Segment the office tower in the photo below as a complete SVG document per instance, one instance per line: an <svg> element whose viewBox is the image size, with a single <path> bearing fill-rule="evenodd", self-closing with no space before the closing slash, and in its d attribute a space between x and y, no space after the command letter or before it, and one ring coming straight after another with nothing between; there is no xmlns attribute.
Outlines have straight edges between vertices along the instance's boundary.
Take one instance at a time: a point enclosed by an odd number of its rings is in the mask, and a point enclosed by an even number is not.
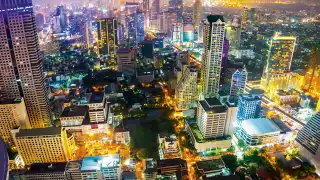
<svg viewBox="0 0 320 180"><path fill-rule="evenodd" d="M93 47L94 36L92 32L93 32L93 28L92 23L91 21L86 21L88 22L85 22L82 28L83 41L84 45L85 48L89 48Z"/></svg>
<svg viewBox="0 0 320 180"><path fill-rule="evenodd" d="M96 179L113 180L120 179L120 157L119 153L114 155L96 156L86 157L82 160L81 171L82 179Z"/></svg>
<svg viewBox="0 0 320 180"><path fill-rule="evenodd" d="M169 0L160 0L160 10L167 9L169 8Z"/></svg>
<svg viewBox="0 0 320 180"><path fill-rule="evenodd" d="M193 9L193 24L195 28L199 28L198 27L202 19L202 12L203 14L202 8L203 10L202 4L202 0L197 0L194 2Z"/></svg>
<svg viewBox="0 0 320 180"><path fill-rule="evenodd" d="M176 105L177 109L188 109L194 107L197 97L197 80L198 70L194 67L189 66L188 68L185 64L182 70L182 76L178 82L177 85L175 92L176 90Z"/></svg>
<svg viewBox="0 0 320 180"><path fill-rule="evenodd" d="M7 151L7 147L4 141L3 142L0 136L0 163L1 161L0 166L0 179L3 180L8 180L9 178L9 159Z"/></svg>
<svg viewBox="0 0 320 180"><path fill-rule="evenodd" d="M255 8L250 8L249 13L249 23L252 25L254 25L256 20L256 14L255 16L256 12L255 14L256 10Z"/></svg>
<svg viewBox="0 0 320 180"><path fill-rule="evenodd" d="M102 55L107 55L112 59L110 60L114 60L118 46L117 27L117 20L114 18L104 18L106 19L101 19L97 20L98 43L98 53Z"/></svg>
<svg viewBox="0 0 320 180"><path fill-rule="evenodd" d="M176 6L177 16L177 22L178 22L182 23L183 21L183 0L176 0L177 2Z"/></svg>
<svg viewBox="0 0 320 180"><path fill-rule="evenodd" d="M217 95L219 91L220 82L221 68L222 61L223 55L223 51L225 28L225 23L222 15L209 15L204 25L203 48L203 52L201 68L201 78L202 94L205 98L209 97L213 97Z"/></svg>
<svg viewBox="0 0 320 180"><path fill-rule="evenodd" d="M242 68L244 69L237 69L232 75L230 89L230 101L232 102L236 102L239 96L239 95L244 93L244 91L246 84L247 78L248 72L247 74L246 68Z"/></svg>
<svg viewBox="0 0 320 180"><path fill-rule="evenodd" d="M137 28L137 42L139 43L143 41L144 39L144 13L140 11L138 11L136 16L137 20L136 18L137 21L136 26L137 24L136 30Z"/></svg>
<svg viewBox="0 0 320 180"><path fill-rule="evenodd" d="M57 6L56 12L56 16L59 17L60 25L62 30L65 30L67 27L67 18L66 11L64 6L60 5L61 6Z"/></svg>
<svg viewBox="0 0 320 180"><path fill-rule="evenodd" d="M303 86L303 89L307 91L307 92L311 94L315 94L320 93L320 91L318 87L320 86L320 78L319 80L320 74L320 47L313 47L311 51L308 64L306 70Z"/></svg>
<svg viewBox="0 0 320 180"><path fill-rule="evenodd" d="M1 119L0 124L0 136L4 141L4 142L8 144L13 145L13 140L11 136L11 130L18 127L25 128L30 128L29 120L26 109L25 104L23 99L17 98L15 99L0 99L0 115Z"/></svg>
<svg viewBox="0 0 320 180"><path fill-rule="evenodd" d="M74 137L67 134L65 128L51 127L49 128L42 128L26 129L22 129L12 130L12 135L19 154L23 160L26 165L29 165L33 163L59 162L69 161L72 157L75 146Z"/></svg>
<svg viewBox="0 0 320 180"><path fill-rule="evenodd" d="M121 72L122 72L127 75L131 75L135 74L136 62L136 53L134 49L124 48L122 48L118 50L118 71Z"/></svg>
<svg viewBox="0 0 320 180"><path fill-rule="evenodd" d="M285 77L290 70L291 66L292 59L295 47L296 37L288 36L279 36L277 33L271 40L270 45L269 43L269 48L266 67L264 72L263 75L261 83L263 88L265 88L267 92L269 92L268 88L269 89L279 85L279 83L277 83L277 79L288 79ZM274 81L274 83L271 82Z"/></svg>
<svg viewBox="0 0 320 180"><path fill-rule="evenodd" d="M150 25L151 12L150 11L150 0L143 0L143 7L144 17L145 23L144 21L145 28L148 28Z"/></svg>
<svg viewBox="0 0 320 180"><path fill-rule="evenodd" d="M24 98L31 126L35 128L38 127L47 127L51 125L50 114L48 103L48 92L45 86L45 77L43 71L43 63L39 48L36 24L31 1L24 0L22 1L1 1L0 4L0 53L2 56L0 66L0 85L1 93L7 98L18 98L22 95Z"/></svg>
<svg viewBox="0 0 320 180"><path fill-rule="evenodd" d="M237 119L240 120L244 120L249 119L258 118L261 108L262 98L264 91L259 89L254 89L250 91L249 94L241 94L239 97L238 106L238 110Z"/></svg>
<svg viewBox="0 0 320 180"><path fill-rule="evenodd" d="M201 133L202 134L204 138L213 138L222 137L226 135L225 132L225 127L227 116L227 108L223 105L220 102L217 98L205 98L205 100L203 100L199 101L197 109L197 124Z"/></svg>
<svg viewBox="0 0 320 180"><path fill-rule="evenodd" d="M155 29L157 29L158 26L157 26L159 18L160 12L160 0L149 0L150 2L150 26Z"/></svg>
<svg viewBox="0 0 320 180"><path fill-rule="evenodd" d="M187 162L184 160L179 158L175 158L173 159L169 159L157 160L157 179L176 179L180 180L184 179L188 179L188 169Z"/></svg>
<svg viewBox="0 0 320 180"><path fill-rule="evenodd" d="M137 18L136 14L131 14L133 15L128 15L126 18L127 25L128 29L128 39L129 47L132 47L136 45L137 43Z"/></svg>
<svg viewBox="0 0 320 180"><path fill-rule="evenodd" d="M249 9L246 7L245 6L242 10L241 15L241 29L246 29L248 24Z"/></svg>
<svg viewBox="0 0 320 180"><path fill-rule="evenodd" d="M266 68L266 73L273 74L280 74L285 73L290 71L291 64L294 51L295 47L296 37L288 36L280 36L276 34L271 40L269 47L269 51L268 56Z"/></svg>
<svg viewBox="0 0 320 180"><path fill-rule="evenodd" d="M306 125L300 130L295 140L297 143L300 149L300 154L307 159L310 163L314 165L316 169L316 173L319 174L320 172L320 147L319 149L320 141L320 112L318 112L312 119L308 121Z"/></svg>

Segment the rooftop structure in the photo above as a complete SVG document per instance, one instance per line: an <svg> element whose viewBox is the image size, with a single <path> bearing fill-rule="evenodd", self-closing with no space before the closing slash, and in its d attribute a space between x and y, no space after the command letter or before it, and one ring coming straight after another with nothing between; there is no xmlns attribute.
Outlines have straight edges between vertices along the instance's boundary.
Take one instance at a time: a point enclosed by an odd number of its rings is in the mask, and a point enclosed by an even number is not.
<svg viewBox="0 0 320 180"><path fill-rule="evenodd" d="M120 165L120 159L119 155L107 155L105 156L97 156L85 157L82 162L81 171L97 171L102 169L103 168L110 168L119 167Z"/></svg>
<svg viewBox="0 0 320 180"><path fill-rule="evenodd" d="M215 159L202 161L196 162L196 166L202 177L203 176L210 177L215 176L222 175L223 170L225 167L225 165L222 159L220 157L219 159Z"/></svg>
<svg viewBox="0 0 320 180"><path fill-rule="evenodd" d="M283 143L288 141L292 138L292 133L288 132L288 133L279 128L276 123L271 120L267 118L257 118L253 119L249 119L241 121L238 122L238 127L236 133L236 137L243 140L247 145L251 145L253 146L267 144Z"/></svg>
<svg viewBox="0 0 320 180"><path fill-rule="evenodd" d="M242 121L242 126L246 132L250 135L254 136L255 135L260 135L265 134L279 132L279 134L281 130L272 120L265 118L258 118L256 119L249 119Z"/></svg>
<svg viewBox="0 0 320 180"><path fill-rule="evenodd" d="M20 137L35 136L57 135L61 134L61 128L57 127L50 127L48 128L41 128L25 129L20 129L18 133L16 133L16 137Z"/></svg>

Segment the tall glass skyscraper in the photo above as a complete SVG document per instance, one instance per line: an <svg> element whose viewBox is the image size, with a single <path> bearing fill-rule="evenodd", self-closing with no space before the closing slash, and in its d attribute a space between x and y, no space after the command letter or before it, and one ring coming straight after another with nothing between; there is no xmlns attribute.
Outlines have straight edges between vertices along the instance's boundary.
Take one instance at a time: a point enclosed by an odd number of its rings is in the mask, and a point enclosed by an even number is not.
<svg viewBox="0 0 320 180"><path fill-rule="evenodd" d="M238 107L237 119L239 120L243 120L257 118L259 117L259 115L261 108L262 98L264 91L259 89L254 89L250 91L249 94L242 94L239 96Z"/></svg>
<svg viewBox="0 0 320 180"><path fill-rule="evenodd" d="M45 76L43 72L43 60L42 60L39 48L36 23L31 0L21 0L17 1L0 1L0 83L1 94L8 98L20 98L22 95L24 98L31 126L35 128L38 127L47 127L51 125L50 114L48 103L48 90L45 85Z"/></svg>

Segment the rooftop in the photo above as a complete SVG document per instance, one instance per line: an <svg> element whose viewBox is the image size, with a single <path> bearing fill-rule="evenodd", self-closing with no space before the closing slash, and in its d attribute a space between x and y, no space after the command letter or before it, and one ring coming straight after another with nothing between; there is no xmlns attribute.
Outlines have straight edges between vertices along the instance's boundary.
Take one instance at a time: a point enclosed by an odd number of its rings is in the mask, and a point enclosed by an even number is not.
<svg viewBox="0 0 320 180"><path fill-rule="evenodd" d="M102 168L115 168L120 166L120 158L119 154L114 154L116 155L97 156L85 157L82 162L81 172L82 171L94 171L99 170Z"/></svg>
<svg viewBox="0 0 320 180"><path fill-rule="evenodd" d="M219 159L215 159L202 161L196 162L197 168L200 170L205 172L217 170L225 168L225 165L222 159L220 157Z"/></svg>
<svg viewBox="0 0 320 180"><path fill-rule="evenodd" d="M104 98L104 92L93 92L91 95L90 102L88 103L102 103Z"/></svg>
<svg viewBox="0 0 320 180"><path fill-rule="evenodd" d="M55 163L32 163L30 169L25 173L30 174L47 173L61 172L64 173L67 162L57 162Z"/></svg>
<svg viewBox="0 0 320 180"><path fill-rule="evenodd" d="M50 127L46 128L41 128L25 129L20 129L18 133L16 133L16 137L32 136L36 136L51 135L60 135L61 133L61 128L59 127Z"/></svg>
<svg viewBox="0 0 320 180"><path fill-rule="evenodd" d="M254 119L251 119L243 120L241 125L244 130L250 135L258 135L272 133L276 133L276 132L280 133L281 129L271 120L267 118L258 118Z"/></svg>
<svg viewBox="0 0 320 180"><path fill-rule="evenodd" d="M199 101L199 102L206 112L221 113L226 112L227 110L225 106L223 106L217 98L206 98L205 100Z"/></svg>
<svg viewBox="0 0 320 180"><path fill-rule="evenodd" d="M258 95L263 95L264 94L264 90L260 89L254 89L250 90L249 94Z"/></svg>
<svg viewBox="0 0 320 180"><path fill-rule="evenodd" d="M130 49L128 48L120 48L118 51L118 53L129 53L130 51Z"/></svg>
<svg viewBox="0 0 320 180"><path fill-rule="evenodd" d="M69 106L71 107L66 107L62 113L60 117L70 117L81 116L85 116L88 111L88 106Z"/></svg>
<svg viewBox="0 0 320 180"><path fill-rule="evenodd" d="M207 20L210 22L215 22L219 20L220 19L223 23L224 21L224 19L222 15L209 15L208 17L207 15Z"/></svg>
<svg viewBox="0 0 320 180"><path fill-rule="evenodd" d="M166 167L171 166L178 166L182 165L183 167L187 168L187 162L184 160L179 158L175 158L173 159L169 159L157 160L157 167L159 168L157 169Z"/></svg>
<svg viewBox="0 0 320 180"><path fill-rule="evenodd" d="M22 99L20 98L0 98L0 105L13 104L17 104L21 103Z"/></svg>
<svg viewBox="0 0 320 180"><path fill-rule="evenodd" d="M275 36L274 35L273 40L296 40L296 37L292 36Z"/></svg>

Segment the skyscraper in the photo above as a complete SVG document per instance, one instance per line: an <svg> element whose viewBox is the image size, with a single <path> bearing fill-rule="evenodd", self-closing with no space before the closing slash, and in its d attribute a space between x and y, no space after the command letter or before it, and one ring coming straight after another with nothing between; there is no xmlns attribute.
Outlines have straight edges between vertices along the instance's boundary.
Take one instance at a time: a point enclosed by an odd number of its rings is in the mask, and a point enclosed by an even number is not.
<svg viewBox="0 0 320 180"><path fill-rule="evenodd" d="M269 50L266 69L265 68L266 73L273 74L279 74L289 72L290 70L292 59L295 47L296 37L288 36L280 36L276 34L271 40L269 48Z"/></svg>
<svg viewBox="0 0 320 180"><path fill-rule="evenodd" d="M97 21L98 41L98 53L103 55L107 55L110 56L111 60L114 60L116 51L117 51L118 45L117 20L114 18L106 18L104 19L100 19Z"/></svg>
<svg viewBox="0 0 320 180"><path fill-rule="evenodd" d="M3 95L8 98L18 98L22 95L24 98L31 126L34 127L47 127L51 125L50 114L48 103L48 95L47 89L45 86L45 77L43 71L43 63L39 49L37 31L34 13L33 12L32 2L29 0L21 0L19 1L0 1L0 52L1 56L0 69L0 88Z"/></svg>
<svg viewBox="0 0 320 180"><path fill-rule="evenodd" d="M137 14L137 24L136 22L137 28L136 26L137 30L137 40L138 42L142 42L144 39L144 13L142 11L138 11Z"/></svg>
<svg viewBox="0 0 320 180"><path fill-rule="evenodd" d="M303 89L307 91L312 94L315 94L320 93L320 91L318 87L320 86L320 78L319 80L320 74L320 47L313 47L310 54L309 61L307 67L303 85Z"/></svg>
<svg viewBox="0 0 320 180"><path fill-rule="evenodd" d="M217 95L219 91L221 68L223 53L224 40L225 32L225 23L222 15L209 15L204 25L203 46L203 55L201 67L201 78L202 92L204 97L212 97Z"/></svg>
<svg viewBox="0 0 320 180"><path fill-rule="evenodd" d="M295 140L299 143L298 144L300 148L300 154L310 161L316 168L316 171L319 175L320 169L320 147L319 149L320 141L320 112L318 112L312 119L308 121L306 125L300 130Z"/></svg>
<svg viewBox="0 0 320 180"><path fill-rule="evenodd" d="M262 98L264 91L259 89L254 89L250 91L249 94L242 94L239 96L238 107L237 119L240 120L244 120L249 119L258 118L261 108Z"/></svg>
<svg viewBox="0 0 320 180"><path fill-rule="evenodd" d="M194 2L193 9L193 24L195 28L199 28L198 27L201 21L202 17L202 2L201 0L197 0Z"/></svg>
<svg viewBox="0 0 320 180"><path fill-rule="evenodd" d="M265 88L268 93L269 89L275 86L278 86L278 79L288 79L285 77L289 71L290 71L292 59L295 47L296 37L288 36L281 36L277 34L270 41L268 56L267 59L267 63L263 75L261 83L263 88ZM285 88L286 87L281 87L281 89ZM288 83L283 83L286 84Z"/></svg>
<svg viewBox="0 0 320 180"><path fill-rule="evenodd" d="M241 16L241 29L246 29L248 24L249 10L247 7L245 7L242 9Z"/></svg>

